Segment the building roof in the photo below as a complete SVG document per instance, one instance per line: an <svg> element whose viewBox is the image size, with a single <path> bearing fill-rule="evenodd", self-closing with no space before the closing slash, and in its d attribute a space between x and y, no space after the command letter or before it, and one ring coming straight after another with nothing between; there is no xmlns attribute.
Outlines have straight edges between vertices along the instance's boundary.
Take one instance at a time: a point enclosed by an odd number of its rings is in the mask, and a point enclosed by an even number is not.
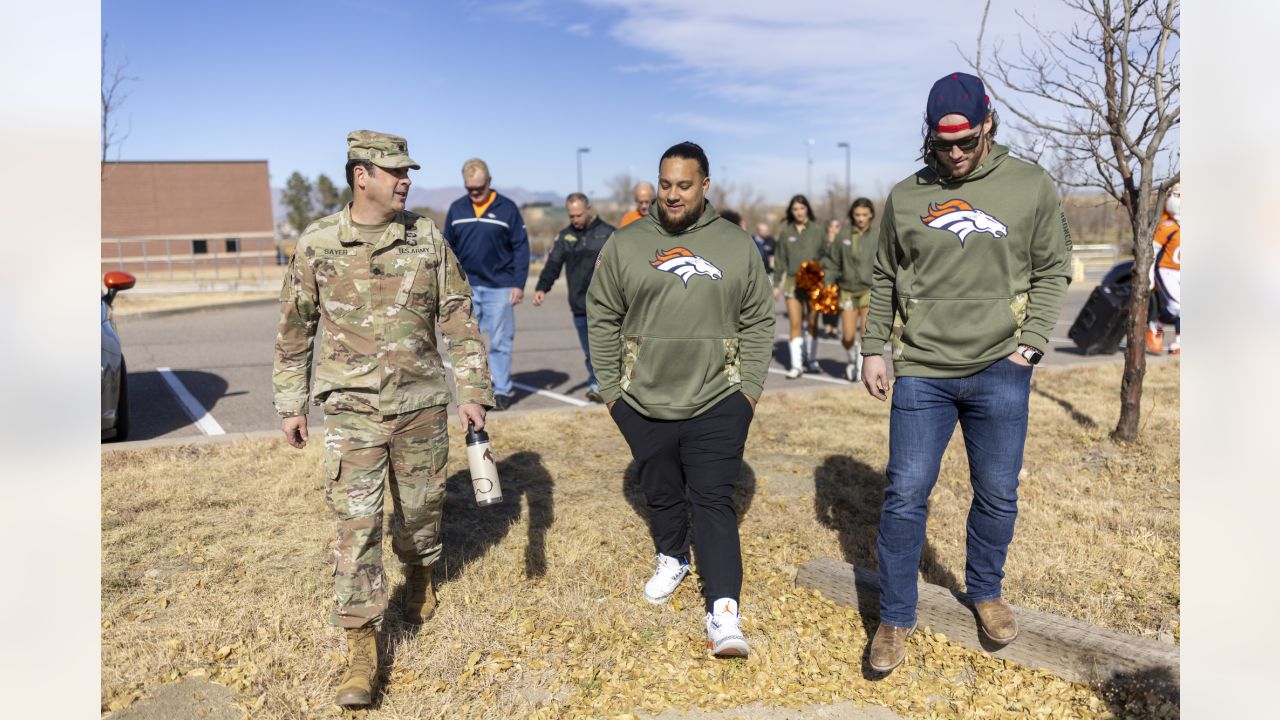
<svg viewBox="0 0 1280 720"><path fill-rule="evenodd" d="M134 161L105 163L101 195L103 238L123 237L231 236L274 232L267 160L244 161Z"/></svg>

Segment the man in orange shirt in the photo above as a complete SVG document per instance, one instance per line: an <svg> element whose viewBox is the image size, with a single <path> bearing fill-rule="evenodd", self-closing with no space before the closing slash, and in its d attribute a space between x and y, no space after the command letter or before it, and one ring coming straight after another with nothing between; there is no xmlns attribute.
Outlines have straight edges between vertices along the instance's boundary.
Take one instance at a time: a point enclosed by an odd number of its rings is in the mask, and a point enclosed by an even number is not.
<svg viewBox="0 0 1280 720"><path fill-rule="evenodd" d="M654 187L651 183L645 182L639 182L634 189L634 196L636 204L636 208L627 212L622 218L618 227L620 228L648 214L650 205L655 195Z"/></svg>
<svg viewBox="0 0 1280 720"><path fill-rule="evenodd" d="M1155 257L1151 279L1164 301L1165 311L1174 317L1175 339L1168 349L1169 354L1180 355L1180 203L1181 199L1180 184L1176 184L1170 191L1166 201L1162 219L1155 232L1154 243ZM1158 318L1150 322L1146 334L1147 351L1157 354L1161 352L1163 341L1163 327Z"/></svg>

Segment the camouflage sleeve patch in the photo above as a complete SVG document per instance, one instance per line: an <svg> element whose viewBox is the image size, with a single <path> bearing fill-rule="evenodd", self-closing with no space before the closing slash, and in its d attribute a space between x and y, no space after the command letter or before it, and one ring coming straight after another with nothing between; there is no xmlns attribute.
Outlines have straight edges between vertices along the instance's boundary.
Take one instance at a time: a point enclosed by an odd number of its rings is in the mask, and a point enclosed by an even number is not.
<svg viewBox="0 0 1280 720"><path fill-rule="evenodd" d="M285 275L280 295L281 314L275 346L272 380L275 406L278 413L304 413L309 392L313 342L319 318L317 287L310 263L315 250L308 243L300 242Z"/></svg>
<svg viewBox="0 0 1280 720"><path fill-rule="evenodd" d="M457 404L477 403L489 407L495 404L487 359L487 354L472 307L472 292L467 278L451 248L446 242L439 241L439 249L442 259L437 267L438 295L438 326L445 340L453 367Z"/></svg>

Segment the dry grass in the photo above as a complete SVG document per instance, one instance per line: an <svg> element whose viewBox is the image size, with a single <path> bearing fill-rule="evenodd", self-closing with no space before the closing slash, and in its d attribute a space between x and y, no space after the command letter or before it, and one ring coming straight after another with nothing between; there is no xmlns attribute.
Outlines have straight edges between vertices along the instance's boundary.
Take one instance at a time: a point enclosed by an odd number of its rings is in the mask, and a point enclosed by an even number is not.
<svg viewBox="0 0 1280 720"><path fill-rule="evenodd" d="M867 633L856 613L792 585L798 565L824 555L870 566L886 453L888 408L855 390L766 395L753 429L740 494L745 571L743 614L753 653L747 660L717 661L705 658L701 602L695 582L685 582L670 605L653 608L640 599L640 586L652 570L652 550L625 445L602 409L494 418L492 427L508 502L482 510L472 504L458 437L453 438L439 612L421 631L402 624L392 609L384 628L385 691L375 708L355 715L373 718L460 717L606 717L678 707L729 708L757 702L794 707L848 700L884 705L907 717L1084 717L1177 715L1177 708L1143 696L1120 696L1019 668L922 631L909 641L907 663L883 680L868 679L861 668ZM103 457L102 709L121 707L180 675L202 675L233 688L248 717L293 718L341 716L330 700L343 663L341 635L325 624L332 592L328 554L336 532L322 500L318 441L300 453L272 440L231 445L112 453ZM1131 447L1115 447L1105 438L1116 416L1119 366L1037 374L1018 529L1008 561L1005 595L1015 604L1063 614L1142 636L1178 632L1178 364L1164 362L1149 369L1143 440ZM970 493L958 432L934 493L924 579L954 587L963 574L964 519ZM402 579L388 543L389 578L394 589Z"/></svg>

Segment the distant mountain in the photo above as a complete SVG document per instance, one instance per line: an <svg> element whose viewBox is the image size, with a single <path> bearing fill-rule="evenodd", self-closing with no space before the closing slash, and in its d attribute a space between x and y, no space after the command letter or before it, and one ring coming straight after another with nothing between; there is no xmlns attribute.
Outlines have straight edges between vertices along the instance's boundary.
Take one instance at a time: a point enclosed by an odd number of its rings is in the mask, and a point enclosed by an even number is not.
<svg viewBox="0 0 1280 720"><path fill-rule="evenodd" d="M411 187L408 200L408 207L425 206L444 214L453 201L465 194L463 186L448 187L426 188ZM495 187L497 191L513 200L518 206L533 202L550 202L554 204L563 202L563 198L559 193L544 191L532 191L518 187ZM276 222L284 220L287 212L280 202L283 188L272 187L273 217Z"/></svg>

